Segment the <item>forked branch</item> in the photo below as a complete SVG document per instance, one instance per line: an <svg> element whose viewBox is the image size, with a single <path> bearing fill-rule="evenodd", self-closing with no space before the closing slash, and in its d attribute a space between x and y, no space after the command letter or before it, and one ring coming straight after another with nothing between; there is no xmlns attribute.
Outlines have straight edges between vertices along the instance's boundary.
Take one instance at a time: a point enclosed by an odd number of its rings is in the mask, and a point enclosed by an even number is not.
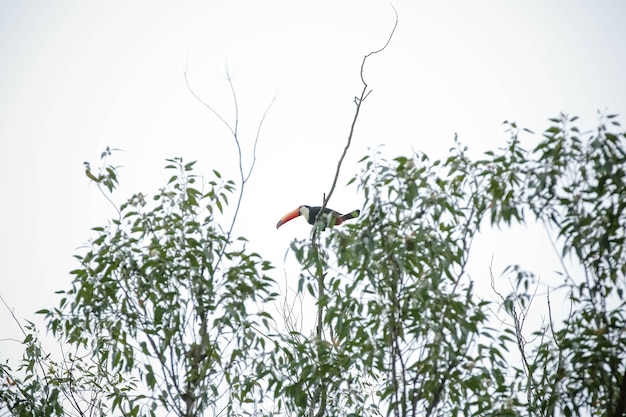
<svg viewBox="0 0 626 417"><path fill-rule="evenodd" d="M243 158L240 140L238 132L239 118L239 110L237 97L232 78L228 68L226 70L226 76L233 99L233 103L235 115L233 122L229 122L216 110L207 102L198 95L191 86L186 67L184 73L184 77L187 88L196 100L197 100L213 114L227 128L235 143L237 149L238 159L238 165L241 185L238 196L234 214L227 232L227 241L229 242L238 216L246 185L250 178L256 162L256 152L263 125L268 113L276 99L276 94L272 99L266 108L259 122L254 140L252 161L249 167L244 171ZM223 256L226 246L224 246L217 261L216 270Z"/></svg>
<svg viewBox="0 0 626 417"><path fill-rule="evenodd" d="M395 22L390 34L385 43L380 49L370 52L363 57L360 69L360 76L363 86L360 96L354 98L356 106L355 113L351 124L349 133L346 144L337 164L335 175L329 192L324 196L322 208L319 212L318 216L322 213L326 207L328 202L333 194L336 187L342 164L347 153L351 145L355 128L360 112L362 103L369 95L372 91L365 80L364 73L365 65L368 58L373 55L381 52L385 50L389 44L394 34L398 24L398 15L397 11L393 5L391 5L395 15Z"/></svg>
<svg viewBox="0 0 626 417"><path fill-rule="evenodd" d="M335 190L338 179L344 159L351 145L356 124L359 117L362 103L370 94L371 90L365 80L364 73L365 65L369 57L385 50L389 44L398 25L398 15L396 9L392 6L395 16L395 20L393 28L385 43L380 49L370 52L363 57L360 70L360 76L363 86L360 96L355 97L356 110L350 128L346 144L339 159L331 187L328 193L324 195L322 206L313 224L317 224ZM325 292L324 283L325 274L322 267L322 260L317 242L318 230L315 226L311 238L313 247L316 253L317 260L316 265L316 275L318 286L318 294L316 336L319 342L321 341L323 332L323 317ZM315 417L324 417L326 411L327 397L327 388L325 383L321 382L314 393L313 404L319 404L318 410ZM313 406L310 411L310 415L313 415Z"/></svg>
<svg viewBox="0 0 626 417"><path fill-rule="evenodd" d="M398 24L398 14L395 8L391 5L395 15L395 22L390 34L385 43L380 49L367 53L363 58L360 69L360 76L363 86L360 96L354 98L356 107L354 116L350 128L346 144L339 159L331 187L328 193L324 195L322 207L317 216L315 224L319 221L322 214L335 190L336 186L343 162L352 142L355 128L360 112L363 101L367 98L372 90L369 87L364 76L365 65L369 57L385 50L389 44L394 34ZM317 274L318 282L318 296L320 300L324 297L323 281L324 275L318 268ZM321 339L322 329L322 311L320 306L318 310L317 337ZM314 228L312 235L312 243L316 250L318 250L316 240L318 228ZM321 260L317 264L321 264Z"/></svg>

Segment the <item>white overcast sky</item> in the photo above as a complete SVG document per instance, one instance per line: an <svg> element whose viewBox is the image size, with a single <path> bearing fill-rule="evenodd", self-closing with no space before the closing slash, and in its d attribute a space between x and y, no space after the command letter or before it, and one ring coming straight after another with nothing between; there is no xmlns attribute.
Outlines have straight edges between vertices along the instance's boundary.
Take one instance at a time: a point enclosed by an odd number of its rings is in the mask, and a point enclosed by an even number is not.
<svg viewBox="0 0 626 417"><path fill-rule="evenodd" d="M213 168L236 180L236 149L226 130L186 89L183 73L186 67L195 92L231 121L234 109L224 76L226 65L233 75L240 107L240 129L246 164L250 163L252 139L260 117L268 103L278 93L260 139L256 167L246 195L237 232L250 238L252 247L280 267L291 238L308 236L309 229L303 220L275 230L276 220L300 204L318 204L328 189L354 113L353 97L362 90L358 74L362 55L384 44L395 18L387 1L74 1L0 1L0 294L20 318L33 320L33 311L58 304L53 291L70 287L69 271L77 266L72 256L91 235L89 228L103 224L115 213L84 175L82 161L98 164L99 153L107 146L123 149L110 160L120 167L122 187L114 199L119 203L135 192L151 193L164 183L164 159L176 156L198 161L198 167L207 175ZM441 157L451 146L454 133L475 151L502 145L507 138L500 123L509 119L538 132L547 127L547 118L562 112L581 116L582 127L595 128L598 110L626 115L626 3L622 1L402 1L393 2L399 14L399 27L388 49L369 60L365 75L373 91L366 101L331 207L343 212L361 207L363 200L354 190L342 187L356 171L356 163L370 148L384 143L383 153L390 158L416 149ZM492 255L500 269L512 259L531 268L544 262L545 247L518 229L482 242L483 248L474 262L484 274ZM0 338L21 337L6 308L0 308ZM13 342L1 341L0 360L17 346Z"/></svg>

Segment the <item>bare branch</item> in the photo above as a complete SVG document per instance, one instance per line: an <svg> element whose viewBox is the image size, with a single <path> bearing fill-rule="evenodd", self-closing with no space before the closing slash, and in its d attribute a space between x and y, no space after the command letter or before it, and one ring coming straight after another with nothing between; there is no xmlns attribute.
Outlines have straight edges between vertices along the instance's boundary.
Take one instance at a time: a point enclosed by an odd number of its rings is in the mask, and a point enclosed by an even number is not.
<svg viewBox="0 0 626 417"><path fill-rule="evenodd" d="M363 84L367 87L367 83L365 81L363 76L364 68L365 63L367 58L372 55L379 53L386 49L390 42L394 34L398 24L398 15L397 11L394 6L390 3L395 15L395 21L394 26L385 44L379 49L371 52L364 56L362 63L361 68L360 76Z"/></svg>
<svg viewBox="0 0 626 417"><path fill-rule="evenodd" d="M515 290L513 288L513 295L515 298L510 306L511 311L508 313L513 320L513 327L515 331L515 335L518 349L522 360L522 367L528 381L527 392L527 400L530 405L532 394L535 390L536 384L532 375L527 354L525 349L527 342L523 334L523 328L525 320L533 300L536 294L539 283L538 283L528 305L529 306L524 309ZM495 282L491 264L489 268L492 288L501 299L504 304L506 300L495 288ZM520 310L520 312L517 311L516 304ZM548 308L550 308L549 301L548 302Z"/></svg>
<svg viewBox="0 0 626 417"><path fill-rule="evenodd" d="M377 50L370 52L364 56L361 64L360 75L363 87L360 97L355 97L356 110L352 121L346 145L338 162L334 178L330 190L323 200L322 208L319 213L318 217L322 214L336 187L342 164L344 159L351 144L354 133L354 130L358 119L363 101L368 97L371 90L368 90L368 85L364 78L364 70L367 59L373 55L382 52L389 44L394 34L398 24L398 13L392 4L391 6L395 14L395 22L392 30L383 47Z"/></svg>
<svg viewBox="0 0 626 417"><path fill-rule="evenodd" d="M184 71L184 77L188 89L193 96L226 126L234 141L237 149L239 174L241 184L233 217L227 232L227 242L229 242L239 213L246 185L252 174L256 161L256 152L263 124L269 111L276 99L277 94L275 94L264 112L258 125L253 148L253 158L250 166L246 173L244 173L243 161L243 157L240 140L238 135L239 111L237 96L232 77L227 66L226 71L226 76L233 99L235 118L234 122L231 124L218 112L209 104L200 97L191 87L187 73L187 67ZM225 244L216 262L215 270L217 270L227 246Z"/></svg>
<svg viewBox="0 0 626 417"><path fill-rule="evenodd" d="M190 84L187 72L187 65L184 71L184 77L186 85L188 89L193 96L198 101L215 115L226 127L230 131L231 135L236 137L237 133L231 126L211 105L206 102L199 96L197 94L193 89ZM229 80L230 83L230 77ZM236 107L236 101L235 104Z"/></svg>
<svg viewBox="0 0 626 417"><path fill-rule="evenodd" d="M248 172L245 178L246 183L251 175L256 162L256 156L257 146L262 128L264 122L269 111L273 105L278 95L278 92L276 92L263 114L259 122L255 138L253 149L253 158Z"/></svg>

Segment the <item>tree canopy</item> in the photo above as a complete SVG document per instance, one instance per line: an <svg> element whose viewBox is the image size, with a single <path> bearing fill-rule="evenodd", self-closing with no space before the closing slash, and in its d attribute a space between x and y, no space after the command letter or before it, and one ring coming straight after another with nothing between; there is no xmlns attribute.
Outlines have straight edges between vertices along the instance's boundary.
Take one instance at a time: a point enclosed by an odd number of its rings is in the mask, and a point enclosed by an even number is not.
<svg viewBox="0 0 626 417"><path fill-rule="evenodd" d="M25 351L20 374L3 363L1 405L11 415L345 415L589 415L622 416L626 405L625 264L624 254L626 137L613 115L603 116L597 129L581 133L576 118L560 114L540 136L509 123L507 145L473 160L458 140L447 158L433 160L421 153L387 159L377 151L361 159L361 171L351 180L365 200L359 221L324 231L314 229L311 238L292 242L292 250L302 269L296 277L300 295L315 300L319 317L315 328L300 329L270 307L278 297L273 266L259 254L248 250L245 237L236 237L217 220L238 186L215 171L211 180L198 176L193 163L177 158L168 161L169 181L153 195L136 194L119 206L119 216L96 228L88 249L78 254L72 287L64 291L58 307L43 310L50 330L68 349L60 361L44 355L32 327L24 340ZM546 323L530 330L522 328L522 318L532 306L537 277L514 264L509 267L516 287L497 304L477 297L466 269L473 238L485 229L538 220L546 229L563 258L575 259L583 273L570 273L564 263L560 282L549 282L548 287L565 289L571 307L563 321L548 317ZM105 164L93 178L113 194L118 180L115 167ZM507 322L507 327L494 326L494 318Z"/></svg>
<svg viewBox="0 0 626 417"><path fill-rule="evenodd" d="M101 155L102 163L97 169L85 164L87 178L96 184L116 210L116 216L92 229L92 239L77 254L70 287L59 291L59 305L41 310L49 330L63 347L61 358L45 353L32 322L24 325L24 355L17 367L7 361L0 364L0 414L20 416L232 416L291 415L320 416L524 416L625 415L626 406L625 239L626 221L626 135L614 115L601 115L595 130L581 130L578 119L560 113L540 135L506 122L506 145L474 158L457 138L447 157L435 159L421 152L391 158L376 150L360 159L360 171L348 182L364 198L359 219L326 230L314 223L309 239L295 239L290 246L300 271L289 271L299 302L310 302L316 311L312 326L297 325L292 308L276 309L284 300L278 289L276 267L233 230L255 162L244 168L237 124L231 125L207 103L200 101L226 125L238 149L240 178L227 180L216 169L208 179L195 170L196 161L171 158L165 167L169 179L158 191L136 193L118 205L114 203L119 179L109 148ZM536 300L539 278L518 264L509 265L502 273L514 283L509 294L493 289L497 302L481 298L467 269L474 239L487 229L532 223L543 226L562 260L557 281L544 282L546 298ZM333 183L321 204L325 209L336 187L339 170L351 143L361 107L371 91L362 73L365 61L383 48L364 57L361 68L362 92L355 99L356 110ZM544 322L529 329L525 318L537 302L545 302L549 312ZM553 315L549 294L557 288L571 307L563 314ZM228 205L234 206L233 218L223 216ZM265 118L264 114L256 132L255 147ZM574 271L567 266L571 261L579 267Z"/></svg>

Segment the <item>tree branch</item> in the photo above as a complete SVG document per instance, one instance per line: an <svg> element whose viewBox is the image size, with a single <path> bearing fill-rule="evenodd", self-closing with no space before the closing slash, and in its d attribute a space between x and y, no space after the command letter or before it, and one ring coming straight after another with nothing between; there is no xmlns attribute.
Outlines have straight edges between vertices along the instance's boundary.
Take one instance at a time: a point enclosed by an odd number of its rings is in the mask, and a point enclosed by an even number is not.
<svg viewBox="0 0 626 417"><path fill-rule="evenodd" d="M365 55L362 61L360 69L360 76L363 86L363 88L359 97L355 97L356 110L352 122L346 144L338 162L334 178L330 190L323 200L322 208L318 214L318 220L323 211L334 192L338 179L343 161L351 144L355 128L360 112L363 101L368 97L372 90L367 88L369 87L364 77L364 71L366 62L369 57L385 50L389 44L394 34L398 24L398 14L395 8L391 5L395 15L395 22L390 34L382 48L372 51Z"/></svg>
<svg viewBox="0 0 626 417"><path fill-rule="evenodd" d="M193 96L195 98L225 125L233 138L237 149L238 159L238 165L241 185L232 220L227 232L227 241L219 255L216 262L215 270L217 270L230 240L236 222L243 198L245 187L251 176L256 162L256 151L260 136L263 124L269 111L276 100L277 94L275 94L263 114L259 123L255 137L253 149L253 160L246 174L244 173L243 162L243 158L240 141L238 133L239 115L238 101L232 78L227 67L226 76L233 99L233 103L235 112L235 119L233 123L230 123L208 103L201 98L191 87L187 73L187 68L184 69L184 77L187 88Z"/></svg>
<svg viewBox="0 0 626 417"><path fill-rule="evenodd" d="M371 91L364 77L364 72L365 64L368 58L373 55L383 51L389 44L397 27L398 21L398 14L396 10L392 5L395 15L395 22L392 30L383 47L377 50L370 52L363 57L360 70L360 76L363 86L360 96L355 98L356 110L353 118L345 147L339 159L331 187L329 193L324 195L322 206L314 222L315 226L320 219L335 189L344 159L350 147L354 133L355 128L360 112L362 103L368 96ZM325 291L324 282L325 274L322 267L322 260L320 256L320 250L317 240L319 227L314 226L313 232L311 238L312 244L317 260L316 274L318 286L318 301L316 335L319 344L321 342L323 331L323 313L324 305L322 302L325 296ZM326 384L321 381L314 399L314 403L320 403L316 417L324 417L326 411L327 393Z"/></svg>
<svg viewBox="0 0 626 417"><path fill-rule="evenodd" d="M626 369L622 376L622 380L620 386L620 395L615 409L613 413L608 415L615 417L622 416L626 414Z"/></svg>

